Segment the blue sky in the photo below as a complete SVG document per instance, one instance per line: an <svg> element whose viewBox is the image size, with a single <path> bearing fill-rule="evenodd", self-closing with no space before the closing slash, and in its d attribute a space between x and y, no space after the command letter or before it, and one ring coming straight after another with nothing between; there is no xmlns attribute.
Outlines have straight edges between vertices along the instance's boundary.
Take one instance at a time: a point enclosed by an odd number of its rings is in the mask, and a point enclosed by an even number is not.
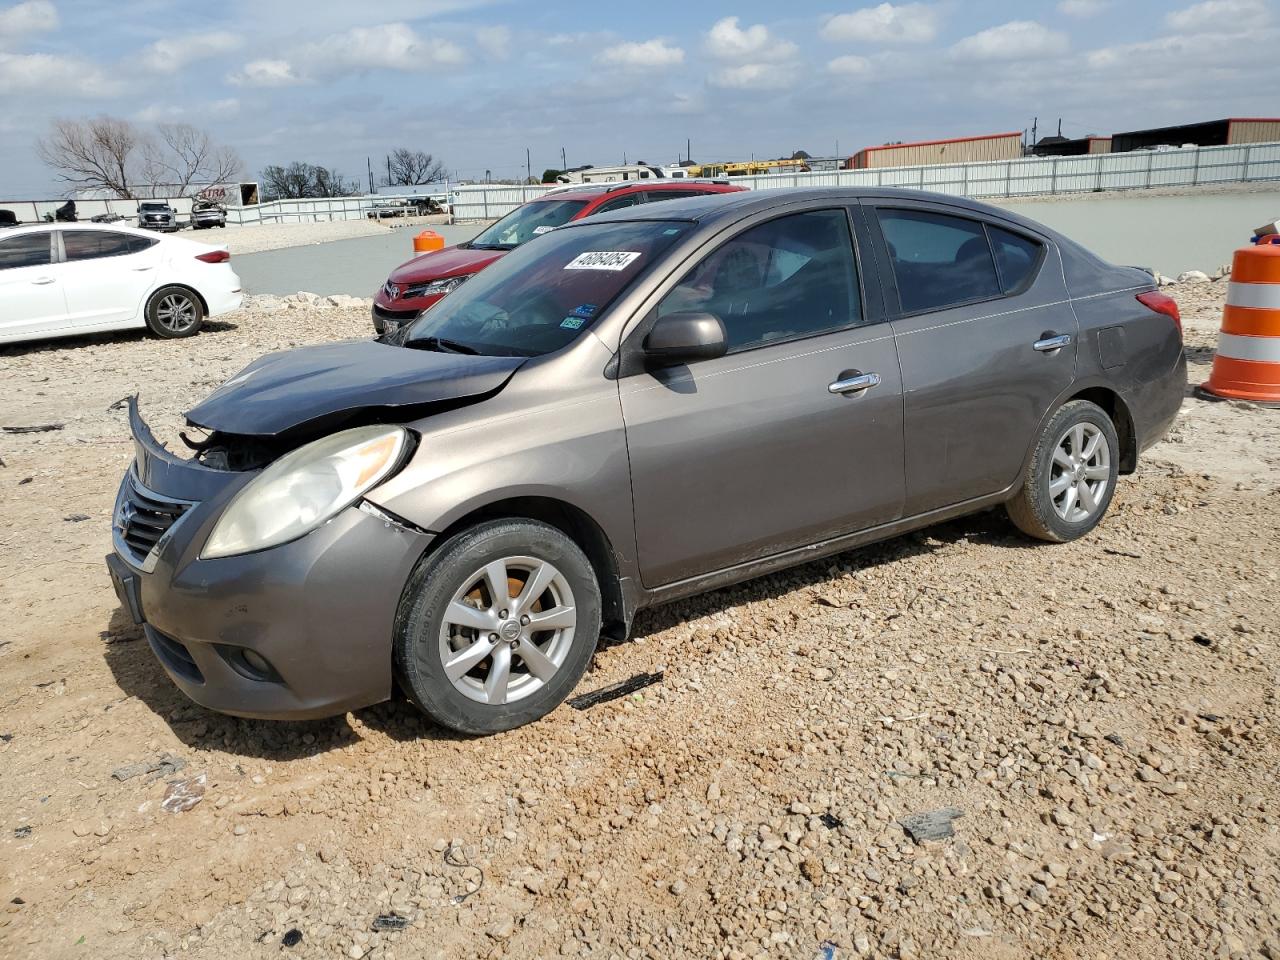
<svg viewBox="0 0 1280 960"><path fill-rule="evenodd" d="M626 3L475 0L222 0L178 3L161 0L0 0L0 199L52 195L60 189L35 157L34 144L53 118L111 114L146 124L176 120L200 125L240 152L250 179L263 165L299 159L331 166L354 178L397 145L433 152L462 177L520 176L528 146L535 173L558 164L562 146L570 163L674 162L690 138L696 160L786 155L799 148L819 156L894 140L927 139L1024 129L1038 114L1043 133L1061 117L1068 137L1229 116L1276 115L1274 52L1280 48L1279 0L1060 0L944 0L910 3L740 1L709 13L687 0Z"/></svg>

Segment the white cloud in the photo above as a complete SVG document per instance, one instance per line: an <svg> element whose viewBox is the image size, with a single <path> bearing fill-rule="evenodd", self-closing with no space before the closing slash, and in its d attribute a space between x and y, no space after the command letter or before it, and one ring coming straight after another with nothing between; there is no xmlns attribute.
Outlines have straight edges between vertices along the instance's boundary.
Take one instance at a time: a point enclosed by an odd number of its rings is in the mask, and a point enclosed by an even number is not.
<svg viewBox="0 0 1280 960"><path fill-rule="evenodd" d="M856 55L844 55L831 60L827 65L828 72L844 76L862 76L871 72L871 62L868 58Z"/></svg>
<svg viewBox="0 0 1280 960"><path fill-rule="evenodd" d="M0 53L0 94L33 92L45 96L110 97L119 92L121 84L81 57L68 57L46 54L17 55Z"/></svg>
<svg viewBox="0 0 1280 960"><path fill-rule="evenodd" d="M595 60L602 64L637 70L656 69L676 66L683 63L685 54L682 48L671 46L663 39L655 39L643 42L625 42L606 48L596 55Z"/></svg>
<svg viewBox="0 0 1280 960"><path fill-rule="evenodd" d="M255 87L276 87L293 85L303 82L289 61L280 59L260 59L245 64L241 70L228 76L227 81L235 85Z"/></svg>
<svg viewBox="0 0 1280 960"><path fill-rule="evenodd" d="M510 48L512 37L511 31L508 27L501 25L482 27L476 31L476 41L481 50L494 59L505 60L510 56Z"/></svg>
<svg viewBox="0 0 1280 960"><path fill-rule="evenodd" d="M229 31L205 31L170 37L157 41L144 48L140 56L142 64L149 69L161 73L175 73L186 63L210 58L238 49L241 45L241 39Z"/></svg>
<svg viewBox="0 0 1280 960"><path fill-rule="evenodd" d="M462 51L457 45L445 40L425 41L406 23L390 23L372 27L356 27L305 46L299 57L315 75L335 75L348 72L372 69L386 69L414 72L432 69L437 66L461 63L465 58Z"/></svg>
<svg viewBox="0 0 1280 960"><path fill-rule="evenodd" d="M1053 31L1041 24L1033 21L1012 21L983 31L958 41L951 49L951 54L955 59L982 61L1016 61L1058 56L1068 52L1069 42L1065 34Z"/></svg>
<svg viewBox="0 0 1280 960"><path fill-rule="evenodd" d="M28 0L0 10L0 43L30 34L50 31L56 29L59 24L59 18L54 4L48 0Z"/></svg>
<svg viewBox="0 0 1280 960"><path fill-rule="evenodd" d="M713 86L728 89L779 89L791 85L792 71L769 64L749 63L718 70L710 76L708 82Z"/></svg>
<svg viewBox="0 0 1280 960"><path fill-rule="evenodd" d="M935 7L922 3L909 3L896 6L886 2L875 6L833 16L822 27L822 35L826 40L878 43L928 43L937 36L939 15Z"/></svg>
<svg viewBox="0 0 1280 960"><path fill-rule="evenodd" d="M240 101L236 98L224 98L209 103L206 108L205 112L211 116L221 118L231 118L239 115L240 109Z"/></svg>
<svg viewBox="0 0 1280 960"><path fill-rule="evenodd" d="M1263 26L1270 22L1271 16L1270 0L1204 0L1206 1L1166 15L1166 23L1171 29L1181 32L1207 31L1216 32L1234 32Z"/></svg>
<svg viewBox="0 0 1280 960"><path fill-rule="evenodd" d="M1064 15L1083 19L1095 16L1104 11L1109 5L1109 0L1061 0L1057 6L1058 11Z"/></svg>
<svg viewBox="0 0 1280 960"><path fill-rule="evenodd" d="M796 55L798 49L795 44L784 40L776 40L770 36L768 28L761 24L752 25L744 29L739 26L739 18L735 15L718 20L707 34L707 50L714 57L727 60L749 60L754 62L786 60Z"/></svg>

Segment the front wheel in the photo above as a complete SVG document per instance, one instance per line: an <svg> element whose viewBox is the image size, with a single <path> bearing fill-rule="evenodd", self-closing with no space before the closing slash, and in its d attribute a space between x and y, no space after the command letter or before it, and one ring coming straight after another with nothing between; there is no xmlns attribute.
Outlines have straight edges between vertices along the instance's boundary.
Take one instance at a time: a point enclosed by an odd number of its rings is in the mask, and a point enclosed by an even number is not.
<svg viewBox="0 0 1280 960"><path fill-rule="evenodd" d="M398 611L394 648L395 671L405 693L419 708L443 726L468 734L492 734L532 722L550 712L569 695L587 668L599 637L601 601L598 582L589 560L572 540L554 527L530 520L497 520L460 532L417 566L407 585Z"/></svg>
<svg viewBox="0 0 1280 960"><path fill-rule="evenodd" d="M1022 489L1006 506L1010 518L1027 535L1050 542L1067 542L1085 535L1101 521L1112 499L1118 475L1119 445L1115 427L1106 412L1090 401L1076 400L1063 404L1046 426L1034 452Z"/></svg>
<svg viewBox="0 0 1280 960"><path fill-rule="evenodd" d="M146 321L149 328L156 336L167 339L183 338L195 335L202 326L204 315L203 306L198 296L192 291L183 287L169 286L160 289L150 299L146 308Z"/></svg>

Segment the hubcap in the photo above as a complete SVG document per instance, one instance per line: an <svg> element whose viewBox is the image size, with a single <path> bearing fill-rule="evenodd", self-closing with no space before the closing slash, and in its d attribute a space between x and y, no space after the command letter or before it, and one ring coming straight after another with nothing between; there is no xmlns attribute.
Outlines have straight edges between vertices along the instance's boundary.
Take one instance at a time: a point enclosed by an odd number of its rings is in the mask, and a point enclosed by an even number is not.
<svg viewBox="0 0 1280 960"><path fill-rule="evenodd" d="M499 706L528 697L549 682L565 662L572 647L577 610L568 580L551 564L537 558L518 556L495 560L471 574L456 591L445 612L439 639L439 652L446 676L458 691L473 701Z"/></svg>
<svg viewBox="0 0 1280 960"><path fill-rule="evenodd" d="M189 329L196 319L196 310L195 303L189 298L179 294L170 294L161 299L157 307L157 321L166 329L176 333Z"/></svg>
<svg viewBox="0 0 1280 960"><path fill-rule="evenodd" d="M1070 426L1060 438L1054 451L1049 483L1049 491L1055 511L1066 522L1078 523L1090 519L1097 511L1105 496L1110 480L1110 449L1102 430L1093 424L1085 422Z"/></svg>

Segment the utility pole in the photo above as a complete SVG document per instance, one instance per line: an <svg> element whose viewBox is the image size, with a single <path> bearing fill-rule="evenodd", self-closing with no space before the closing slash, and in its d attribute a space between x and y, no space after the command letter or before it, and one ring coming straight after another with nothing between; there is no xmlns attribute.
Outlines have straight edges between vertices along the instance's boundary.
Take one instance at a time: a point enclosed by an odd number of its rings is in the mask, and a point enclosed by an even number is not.
<svg viewBox="0 0 1280 960"><path fill-rule="evenodd" d="M691 138L687 138L686 145L685 159L690 162L692 162L691 147Z"/></svg>
<svg viewBox="0 0 1280 960"><path fill-rule="evenodd" d="M371 158L367 156L367 168L369 188L370 194L374 194L375 190L374 182L371 165Z"/></svg>
<svg viewBox="0 0 1280 960"><path fill-rule="evenodd" d="M526 167L527 173L526 184L532 179L531 174L531 157L530 150L527 146L526 151Z"/></svg>
<svg viewBox="0 0 1280 960"><path fill-rule="evenodd" d="M391 171L391 166L390 162L389 155L386 156L387 170L387 180L389 186L392 182Z"/></svg>
<svg viewBox="0 0 1280 960"><path fill-rule="evenodd" d="M567 170L567 161L566 156L565 149L562 145L561 151L562 157L562 171Z"/></svg>
<svg viewBox="0 0 1280 960"><path fill-rule="evenodd" d="M1038 121L1038 117L1034 117L1033 121L1031 137L1031 145L1035 146L1037 139Z"/></svg>

